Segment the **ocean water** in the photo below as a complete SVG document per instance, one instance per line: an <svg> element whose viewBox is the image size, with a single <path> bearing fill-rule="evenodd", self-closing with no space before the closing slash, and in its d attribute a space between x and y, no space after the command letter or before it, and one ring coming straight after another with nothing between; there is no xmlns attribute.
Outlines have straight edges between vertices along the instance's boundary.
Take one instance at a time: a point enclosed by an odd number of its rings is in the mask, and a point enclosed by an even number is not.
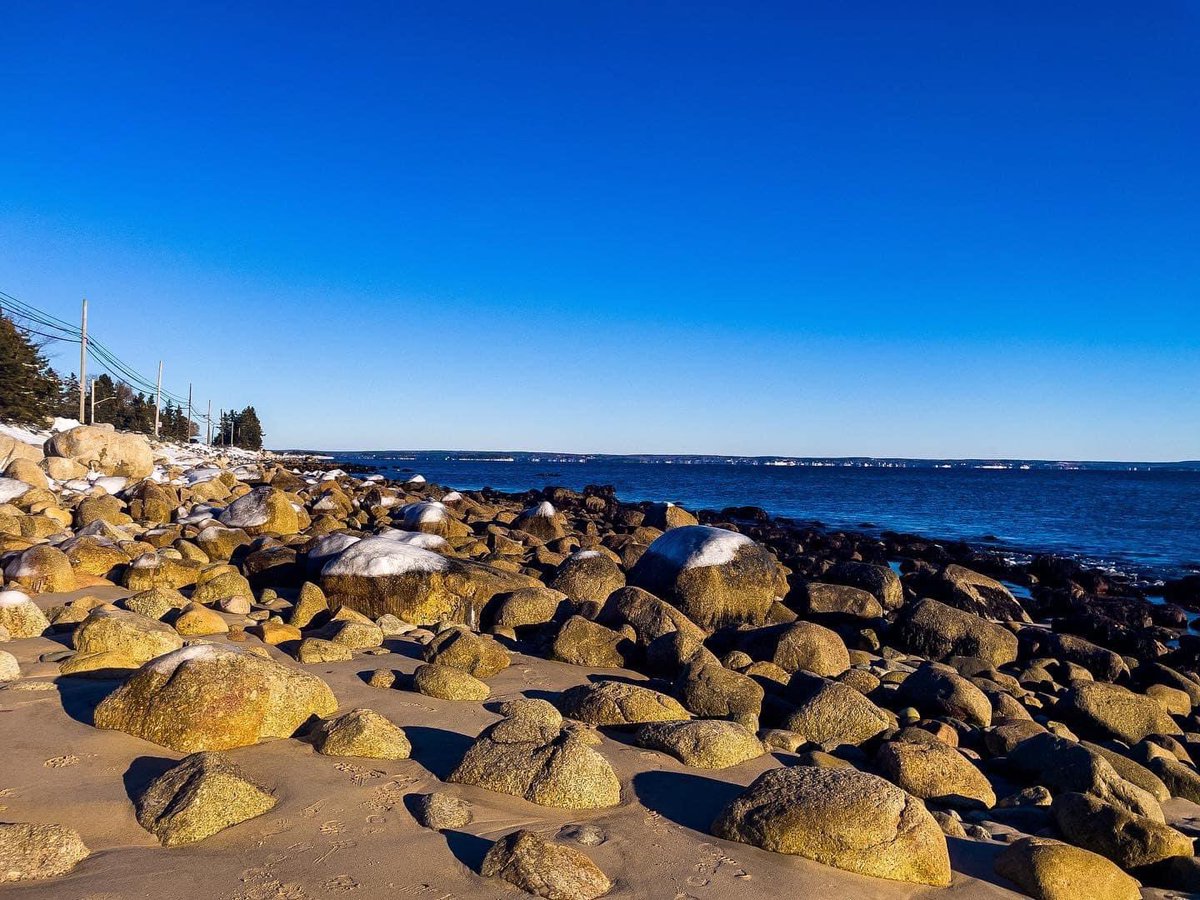
<svg viewBox="0 0 1200 900"><path fill-rule="evenodd" d="M845 529L902 531L932 537L998 545L1019 552L1055 552L1150 575L1175 575L1200 567L1200 471L1151 471L800 467L653 463L614 459L567 462L448 459L439 454L333 453L338 462L373 465L390 478L416 472L437 483L461 489L491 488L514 492L556 484L578 490L589 484L612 484L620 500L670 500L691 509L746 505L759 506L774 514Z"/></svg>

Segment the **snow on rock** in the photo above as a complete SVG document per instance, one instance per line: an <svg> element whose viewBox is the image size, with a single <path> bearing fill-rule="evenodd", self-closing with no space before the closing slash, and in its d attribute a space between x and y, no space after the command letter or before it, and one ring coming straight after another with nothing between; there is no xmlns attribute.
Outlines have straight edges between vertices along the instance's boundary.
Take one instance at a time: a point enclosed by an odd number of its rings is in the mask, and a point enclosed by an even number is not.
<svg viewBox="0 0 1200 900"><path fill-rule="evenodd" d="M412 572L444 572L449 566L448 560L436 553L389 536L371 536L355 542L322 568L322 575L333 576L355 576L378 577L397 576Z"/></svg>
<svg viewBox="0 0 1200 900"><path fill-rule="evenodd" d="M415 528L422 524L434 524L444 521L447 517L448 513L444 503L437 501L423 501L405 505L398 510L401 517L401 524L406 528Z"/></svg>
<svg viewBox="0 0 1200 900"><path fill-rule="evenodd" d="M439 550L448 546L448 542L443 538L437 535L420 532L414 532L391 529L383 532L380 536L403 543L429 550Z"/></svg>
<svg viewBox="0 0 1200 900"><path fill-rule="evenodd" d="M236 652L213 644L192 644L159 656L155 658L145 665L146 670L170 676L185 662L196 659L206 659Z"/></svg>
<svg viewBox="0 0 1200 900"><path fill-rule="evenodd" d="M600 557L602 555L599 551L593 550L581 550L572 554L568 559L577 560L582 560Z"/></svg>
<svg viewBox="0 0 1200 900"><path fill-rule="evenodd" d="M15 589L6 590L0 591L0 607L13 607L22 605L33 602L29 596L23 592Z"/></svg>
<svg viewBox="0 0 1200 900"><path fill-rule="evenodd" d="M270 516L270 512L267 502L268 494L264 491L254 491L236 499L220 514L219 521L226 526L234 528L248 528L266 525Z"/></svg>
<svg viewBox="0 0 1200 900"><path fill-rule="evenodd" d="M5 477L0 477L0 503L7 503L22 496L31 489L30 485L19 480Z"/></svg>
<svg viewBox="0 0 1200 900"><path fill-rule="evenodd" d="M463 499L463 495L457 491L451 491L441 498L443 503L451 503L460 501Z"/></svg>
<svg viewBox="0 0 1200 900"><path fill-rule="evenodd" d="M416 474L402 481L405 484L422 484L426 483L425 477L419 474Z"/></svg>
<svg viewBox="0 0 1200 900"><path fill-rule="evenodd" d="M709 526L691 525L671 529L655 540L649 551L673 563L681 569L688 569L722 565L732 561L741 548L755 545L752 539L742 534Z"/></svg>
<svg viewBox="0 0 1200 900"><path fill-rule="evenodd" d="M104 490L107 494L115 495L125 489L130 480L121 476L100 476L95 478L92 482L93 487L98 487Z"/></svg>
<svg viewBox="0 0 1200 900"><path fill-rule="evenodd" d="M526 511L525 515L538 517L551 518L556 514L556 510L552 503L548 501L544 501L534 507Z"/></svg>

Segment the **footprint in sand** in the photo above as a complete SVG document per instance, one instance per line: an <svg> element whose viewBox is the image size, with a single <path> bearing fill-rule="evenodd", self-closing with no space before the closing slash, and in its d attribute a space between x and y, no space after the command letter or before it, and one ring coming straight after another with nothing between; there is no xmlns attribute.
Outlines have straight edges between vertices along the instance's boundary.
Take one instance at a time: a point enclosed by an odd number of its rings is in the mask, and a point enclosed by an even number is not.
<svg viewBox="0 0 1200 900"><path fill-rule="evenodd" d="M349 875L340 875L327 881L323 885L323 889L328 892L333 893L348 893L358 889L361 885Z"/></svg>
<svg viewBox="0 0 1200 900"><path fill-rule="evenodd" d="M44 766L50 768L64 768L76 765L80 762L79 757L72 755L64 755L51 758L44 761Z"/></svg>
<svg viewBox="0 0 1200 900"><path fill-rule="evenodd" d="M345 831L345 823L339 820L330 820L325 822L321 825L319 830L322 835L330 835L339 834Z"/></svg>

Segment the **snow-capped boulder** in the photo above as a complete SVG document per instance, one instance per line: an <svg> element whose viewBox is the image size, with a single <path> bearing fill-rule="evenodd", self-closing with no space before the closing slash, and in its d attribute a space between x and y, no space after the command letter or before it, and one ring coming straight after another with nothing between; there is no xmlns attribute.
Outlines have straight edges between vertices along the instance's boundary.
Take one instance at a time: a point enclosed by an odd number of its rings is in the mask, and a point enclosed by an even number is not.
<svg viewBox="0 0 1200 900"><path fill-rule="evenodd" d="M709 526L689 525L671 529L652 542L630 573L628 581L675 605L692 621L709 628L739 624L763 624L770 620L772 608L788 590L785 570L768 550L743 534Z"/></svg>
<svg viewBox="0 0 1200 900"><path fill-rule="evenodd" d="M147 439L141 435L117 432L109 425L80 425L55 434L45 444L46 455L68 458L88 468L110 475L139 479L150 475L154 468L154 454Z"/></svg>
<svg viewBox="0 0 1200 900"><path fill-rule="evenodd" d="M10 584L24 588L36 593L51 593L72 591L76 586L75 575L67 555L60 550L47 544L40 544L29 548L11 560L4 569L5 577Z"/></svg>
<svg viewBox="0 0 1200 900"><path fill-rule="evenodd" d="M118 730L186 754L200 750L220 750L251 745L268 738L292 736L310 717L331 715L338 704L328 685L317 676L247 652L216 644L193 644L149 661L95 708L95 727Z"/></svg>
<svg viewBox="0 0 1200 900"><path fill-rule="evenodd" d="M281 534L293 534L299 531L305 522L292 499L281 491L271 488L260 488L233 501L218 517L219 523L231 528L239 528L252 536L268 533Z"/></svg>
<svg viewBox="0 0 1200 900"><path fill-rule="evenodd" d="M567 525L565 517L548 501L544 501L523 511L513 523L512 527L546 541L556 540L563 537L567 532Z"/></svg>
<svg viewBox="0 0 1200 900"><path fill-rule="evenodd" d="M496 594L538 584L535 579L465 560L447 557L416 545L401 532L368 537L352 544L323 566L321 584L333 607L347 606L374 619L389 613L412 624L429 625L440 621L477 622L482 606Z"/></svg>
<svg viewBox="0 0 1200 900"><path fill-rule="evenodd" d="M8 477L0 477L0 504L9 503L16 501L32 489L31 485L24 481Z"/></svg>
<svg viewBox="0 0 1200 900"><path fill-rule="evenodd" d="M18 590L2 590L0 594L0 628L8 632L11 637L15 639L39 636L51 626L47 617L28 595Z"/></svg>
<svg viewBox="0 0 1200 900"><path fill-rule="evenodd" d="M394 513L393 518L398 519L404 529L446 537L459 537L471 534L469 527L454 517L443 502L436 501L423 501L404 505Z"/></svg>
<svg viewBox="0 0 1200 900"><path fill-rule="evenodd" d="M44 453L40 446L23 441L12 435L0 433L0 469L6 467L12 460L20 458L37 462L43 459Z"/></svg>

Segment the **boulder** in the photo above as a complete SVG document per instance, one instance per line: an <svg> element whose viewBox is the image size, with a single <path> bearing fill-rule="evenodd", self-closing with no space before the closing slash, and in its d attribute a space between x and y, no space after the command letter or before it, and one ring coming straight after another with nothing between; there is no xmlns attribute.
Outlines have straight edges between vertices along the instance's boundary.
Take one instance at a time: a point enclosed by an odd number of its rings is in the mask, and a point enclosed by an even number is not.
<svg viewBox="0 0 1200 900"><path fill-rule="evenodd" d="M979 616L931 599L925 598L905 607L889 635L901 648L929 659L942 661L954 657L978 657L995 668L1016 661L1018 654L1018 640L1015 634L1003 626L990 622Z"/></svg>
<svg viewBox="0 0 1200 900"><path fill-rule="evenodd" d="M757 730L764 697L764 688L746 675L724 668L716 661L701 660L688 666L676 682L676 692L685 708L697 716L716 718L726 718L739 723L752 730Z"/></svg>
<svg viewBox="0 0 1200 900"><path fill-rule="evenodd" d="M689 712L674 698L649 688L621 681L604 681L596 683L575 686L562 693L558 701L558 708L564 715L593 726L623 726L656 722L685 720L691 717Z"/></svg>
<svg viewBox="0 0 1200 900"><path fill-rule="evenodd" d="M785 728L803 735L809 740L827 747L845 744L858 745L881 733L891 726L892 721L885 712L856 690L840 682L798 672L789 683L787 696L795 708L788 714L784 723Z"/></svg>
<svg viewBox="0 0 1200 900"><path fill-rule="evenodd" d="M64 826L21 823L0 823L0 883L5 883L47 879L66 875L91 853L77 832Z"/></svg>
<svg viewBox="0 0 1200 900"><path fill-rule="evenodd" d="M627 666L631 660L635 647L633 641L623 632L615 631L576 614L565 621L554 639L551 649L551 658L576 665L600 668L619 668Z"/></svg>
<svg viewBox="0 0 1200 900"><path fill-rule="evenodd" d="M1098 854L1051 839L1035 837L1023 837L1010 845L995 857L994 867L996 874L1014 883L1024 892L1037 900L1078 900L1081 896L1093 900L1140 900L1141 894L1138 882L1109 860Z"/></svg>
<svg viewBox="0 0 1200 900"><path fill-rule="evenodd" d="M970 808L990 808L996 804L996 795L987 778L964 756L955 749L937 740L922 742L897 740L884 743L876 755L876 763L884 777L914 796L943 805Z"/></svg>
<svg viewBox="0 0 1200 900"><path fill-rule="evenodd" d="M1056 711L1069 724L1106 738L1115 738L1131 745L1152 734L1182 734L1179 725L1153 699L1116 685L1100 682L1075 681L1057 704Z"/></svg>
<svg viewBox="0 0 1200 900"><path fill-rule="evenodd" d="M806 584L802 591L804 609L809 616L830 619L850 620L859 619L877 619L883 616L883 607L879 600L868 591L847 585L829 584L814 581Z"/></svg>
<svg viewBox="0 0 1200 900"><path fill-rule="evenodd" d="M395 760L410 758L411 745L402 729L377 712L369 709L358 708L320 722L314 728L312 734L313 743L318 752L327 756L354 757Z"/></svg>
<svg viewBox="0 0 1200 900"><path fill-rule="evenodd" d="M227 506L218 517L218 522L231 529L239 529L251 536L266 534L293 534L301 529L301 518L291 498L282 491L265 486L240 497Z"/></svg>
<svg viewBox="0 0 1200 900"><path fill-rule="evenodd" d="M209 644L195 644L148 661L95 708L95 727L118 730L180 752L227 749L254 744L266 738L291 736L312 717L332 714L338 705L330 688L318 677L245 651Z"/></svg>
<svg viewBox="0 0 1200 900"><path fill-rule="evenodd" d="M573 809L607 808L620 803L620 783L610 764L592 747L597 739L591 733L563 727L561 715L548 702L540 700L517 700L503 704L502 714L506 717L486 729L469 749L448 780L519 797L539 805Z"/></svg>
<svg viewBox="0 0 1200 900"><path fill-rule="evenodd" d="M480 871L482 876L499 878L534 896L554 900L594 900L611 890L612 883L587 855L573 847L548 841L529 830L520 830L496 841L485 855Z"/></svg>
<svg viewBox="0 0 1200 900"><path fill-rule="evenodd" d="M136 668L154 658L181 648L184 641L175 629L157 620L129 611L94 608L75 629L71 640L77 653L85 656L100 653L112 653L128 661L127 668Z"/></svg>
<svg viewBox="0 0 1200 900"><path fill-rule="evenodd" d="M475 634L463 627L451 627L443 630L426 646L423 655L427 662L458 669L479 679L491 678L510 665L510 657L502 645L489 636Z"/></svg>
<svg viewBox="0 0 1200 900"><path fill-rule="evenodd" d="M1077 664L1085 668L1098 680L1112 682L1129 675L1129 669L1123 658L1118 654L1075 635L1056 633L1049 633L1043 640L1041 646L1042 654L1060 660Z"/></svg>
<svg viewBox="0 0 1200 900"><path fill-rule="evenodd" d="M1057 797L1051 807L1055 824L1069 842L1110 859L1124 870L1153 864L1172 857L1193 855L1192 839L1160 821L1137 815L1089 795L1078 793L1066 793Z"/></svg>
<svg viewBox="0 0 1200 900"><path fill-rule="evenodd" d="M9 652L0 650L0 683L16 681L20 678L20 666L19 662L15 656Z"/></svg>
<svg viewBox="0 0 1200 900"><path fill-rule="evenodd" d="M977 615L1003 621L1029 622L1030 618L1019 602L1001 582L957 564L950 564L941 570L936 577L923 584L932 596L952 606Z"/></svg>
<svg viewBox="0 0 1200 900"><path fill-rule="evenodd" d="M651 543L629 574L629 582L671 602L692 621L707 628L741 624L763 625L768 623L778 600L788 592L785 570L767 549L740 533L706 526L691 525L671 529Z"/></svg>
<svg viewBox="0 0 1200 900"><path fill-rule="evenodd" d="M420 797L417 803L416 818L423 827L435 830L456 830L465 828L473 819L471 808L464 800L442 791L435 791Z"/></svg>
<svg viewBox="0 0 1200 900"><path fill-rule="evenodd" d="M712 831L717 837L749 844L766 850L797 855L849 872L904 882L942 886L950 885L951 871L945 836L922 802L881 778L849 768L796 767L772 769L757 778L749 788L728 806L713 824Z"/></svg>
<svg viewBox="0 0 1200 900"><path fill-rule="evenodd" d="M302 640L296 651L297 661L306 664L317 664L347 661L353 659L353 653L350 647L331 641L319 638L307 637Z"/></svg>
<svg viewBox="0 0 1200 900"><path fill-rule="evenodd" d="M753 658L772 662L788 674L802 671L828 677L840 675L850 668L850 656L845 644L836 632L812 622L798 621L790 624L767 627L748 632L742 639L741 644Z"/></svg>
<svg viewBox="0 0 1200 900"><path fill-rule="evenodd" d="M834 565L822 576L827 582L855 587L871 593L880 603L885 611L898 610L904 603L904 591L899 577L889 566L853 561L846 561Z"/></svg>
<svg viewBox="0 0 1200 900"><path fill-rule="evenodd" d="M992 711L991 704L985 693L967 679L948 667L937 664L927 663L922 665L902 682L896 692L896 702L916 708L927 717L949 716L974 725L987 727L991 725Z"/></svg>
<svg viewBox="0 0 1200 900"><path fill-rule="evenodd" d="M427 663L417 668L413 675L413 689L422 694L439 699L451 701L475 701L479 702L489 699L490 689L487 684L466 671L452 666L435 663Z"/></svg>
<svg viewBox="0 0 1200 900"><path fill-rule="evenodd" d="M135 804L138 822L165 846L176 846L200 841L231 826L263 814L273 808L277 801L269 790L250 779L225 755L214 752L200 752L188 756L149 784L138 797Z"/></svg>
<svg viewBox="0 0 1200 900"><path fill-rule="evenodd" d="M110 425L81 425L55 434L45 443L45 455L69 459L92 470L102 472L106 475L138 479L147 477L154 470L154 455L148 440L142 435L115 431Z"/></svg>
<svg viewBox="0 0 1200 900"><path fill-rule="evenodd" d="M39 636L51 626L47 617L28 595L18 590L0 590L0 628L7 632L12 639L35 637Z"/></svg>
<svg viewBox="0 0 1200 900"><path fill-rule="evenodd" d="M37 594L67 592L76 589L76 578L69 559L63 551L47 544L37 544L25 550L13 558L4 568L5 578L11 586L23 588Z"/></svg>
<svg viewBox="0 0 1200 900"><path fill-rule="evenodd" d="M731 721L709 719L692 721L656 722L644 725L638 731L636 737L638 744L643 747L668 753L674 756L686 765L706 769L724 769L761 756L766 752L763 743L749 728Z"/></svg>
<svg viewBox="0 0 1200 900"><path fill-rule="evenodd" d="M566 518L547 500L523 511L513 522L512 527L547 542L557 540L565 536L567 532Z"/></svg>
<svg viewBox="0 0 1200 900"><path fill-rule="evenodd" d="M595 549L577 552L568 557L558 568L548 584L551 589L561 592L578 604L586 603L601 604L615 591L625 586L626 578L619 565L609 557Z"/></svg>
<svg viewBox="0 0 1200 900"><path fill-rule="evenodd" d="M5 469L14 459L25 459L37 463L43 459L44 453L42 448L34 444L30 444L8 435L0 433L0 470Z"/></svg>

